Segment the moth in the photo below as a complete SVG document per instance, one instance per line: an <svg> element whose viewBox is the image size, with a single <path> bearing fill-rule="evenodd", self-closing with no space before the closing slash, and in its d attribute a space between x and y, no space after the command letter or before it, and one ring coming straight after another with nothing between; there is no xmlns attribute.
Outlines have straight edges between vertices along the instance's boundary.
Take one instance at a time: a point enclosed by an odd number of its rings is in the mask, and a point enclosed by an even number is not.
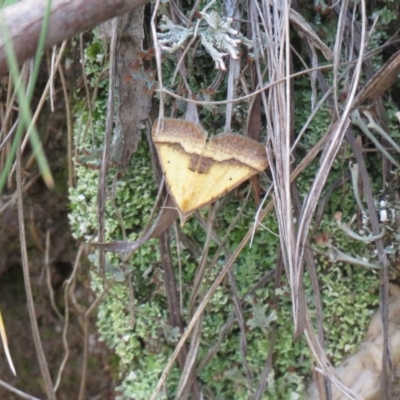
<svg viewBox="0 0 400 400"><path fill-rule="evenodd" d="M208 135L200 126L192 122L178 119L167 118L162 120L155 120L152 129L152 138L155 145L171 196L175 202L183 224L191 213L213 202L245 181L268 167L268 162L265 147L261 144L249 138L235 134L225 133L214 136L207 140Z"/></svg>

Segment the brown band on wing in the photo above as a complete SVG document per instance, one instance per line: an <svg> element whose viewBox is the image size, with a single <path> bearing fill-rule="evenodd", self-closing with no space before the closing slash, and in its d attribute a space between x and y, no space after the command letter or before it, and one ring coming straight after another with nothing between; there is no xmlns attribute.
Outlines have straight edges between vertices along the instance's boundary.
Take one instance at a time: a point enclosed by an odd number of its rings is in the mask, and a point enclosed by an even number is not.
<svg viewBox="0 0 400 400"><path fill-rule="evenodd" d="M160 122L160 128L157 132L158 124L158 120L155 121L152 128L152 136L155 143L160 143L179 146L183 152L187 153L192 156L190 167L192 171L196 170L200 173L206 173L209 168L210 162L208 158L218 162L235 161L244 164L258 171L264 171L268 166L268 162L265 147L261 144L249 138L243 136L232 134L222 134L212 137L207 144L207 134L197 125L192 122L188 121L166 118ZM204 158L199 165L199 157Z"/></svg>
<svg viewBox="0 0 400 400"><path fill-rule="evenodd" d="M256 170L261 171L265 170L268 166L268 161L265 148L262 144L246 137L233 134L221 134L211 138L208 144L205 156L209 155L206 153L212 153L215 160L219 162L231 160L233 159L240 163L248 166Z"/></svg>
<svg viewBox="0 0 400 400"><path fill-rule="evenodd" d="M181 145L184 150L190 153L201 153L206 143L207 135L200 127L189 121L188 121L167 118L160 121L160 129L158 129L158 118L154 123L152 129L152 136L154 143L163 142L167 142L172 144L176 143Z"/></svg>

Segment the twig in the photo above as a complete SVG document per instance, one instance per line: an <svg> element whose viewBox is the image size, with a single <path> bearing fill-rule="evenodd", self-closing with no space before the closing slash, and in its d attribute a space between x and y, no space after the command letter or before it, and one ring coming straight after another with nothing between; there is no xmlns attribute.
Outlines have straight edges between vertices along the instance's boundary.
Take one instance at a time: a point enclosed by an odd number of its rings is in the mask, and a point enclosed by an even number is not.
<svg viewBox="0 0 400 400"><path fill-rule="evenodd" d="M0 386L1 386L14 393L21 397L21 398L29 400L40 400L40 399L23 392L15 388L2 380L0 380Z"/></svg>
<svg viewBox="0 0 400 400"><path fill-rule="evenodd" d="M17 165L16 176L17 190L18 196L17 198L18 210L19 230L20 236L21 256L24 280L25 288L27 299L28 310L33 337L37 355L46 393L49 400L56 400L55 392L54 391L52 381L46 359L44 353L37 323L36 315L30 280L29 265L25 232L24 212L23 203L22 180L22 172L21 147L18 146L16 155L17 157L16 167Z"/></svg>

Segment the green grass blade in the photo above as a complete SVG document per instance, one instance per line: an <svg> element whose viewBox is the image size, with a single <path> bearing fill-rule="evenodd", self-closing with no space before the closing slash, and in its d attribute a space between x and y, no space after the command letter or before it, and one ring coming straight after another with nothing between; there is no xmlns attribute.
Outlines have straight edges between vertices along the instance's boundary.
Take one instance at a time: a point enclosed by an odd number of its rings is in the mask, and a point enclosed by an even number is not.
<svg viewBox="0 0 400 400"><path fill-rule="evenodd" d="M30 108L30 102L32 98L39 70L43 52L51 7L51 1L48 0L45 15L34 62L34 66L29 86L26 93L22 84L21 84L19 67L12 44L8 27L4 19L4 15L0 12L0 16L1 24L5 41L5 49L11 77L13 81L20 107L20 119L11 149L0 177L0 193L1 193L7 180L12 164L15 158L16 149L20 142L24 129L27 129L33 151L39 167L42 176L46 184L50 188L54 186L52 175L35 126L30 127L32 119L32 114Z"/></svg>

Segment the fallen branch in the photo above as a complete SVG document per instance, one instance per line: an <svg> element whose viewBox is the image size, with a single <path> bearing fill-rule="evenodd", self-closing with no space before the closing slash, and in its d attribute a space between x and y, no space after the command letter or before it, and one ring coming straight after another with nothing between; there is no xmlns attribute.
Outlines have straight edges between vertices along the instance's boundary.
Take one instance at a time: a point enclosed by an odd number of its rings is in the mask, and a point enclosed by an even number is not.
<svg viewBox="0 0 400 400"><path fill-rule="evenodd" d="M107 20L132 11L136 8L146 4L150 0L104 0L100 1L96 0L52 0L49 27L45 47L49 48L84 31L92 28ZM32 57L35 53L48 0L25 0L0 10L3 14L2 20L7 22L17 59L20 63ZM5 38L0 30L0 76L8 71L5 49Z"/></svg>

